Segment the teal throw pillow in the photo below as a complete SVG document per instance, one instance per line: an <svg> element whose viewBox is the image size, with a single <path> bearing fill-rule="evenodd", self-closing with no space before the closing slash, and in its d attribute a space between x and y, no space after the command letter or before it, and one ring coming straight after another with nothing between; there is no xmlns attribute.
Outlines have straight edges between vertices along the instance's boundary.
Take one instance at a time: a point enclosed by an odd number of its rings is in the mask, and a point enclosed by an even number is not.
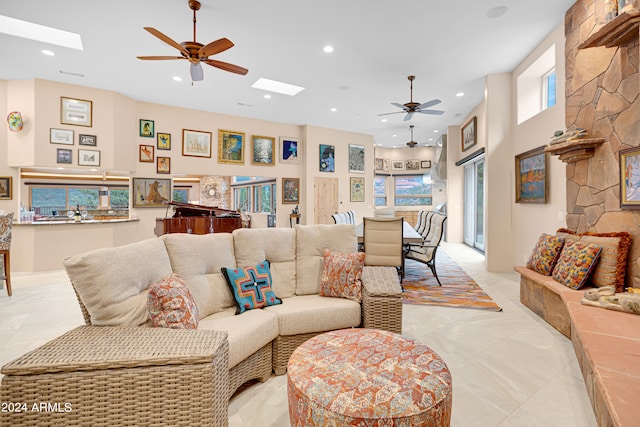
<svg viewBox="0 0 640 427"><path fill-rule="evenodd" d="M282 300L275 295L272 286L272 279L270 271L270 262L265 260L256 266L241 268L229 268L223 267L221 270L226 279L227 283L233 294L236 302L236 314L240 314L249 310L274 305L281 304Z"/></svg>

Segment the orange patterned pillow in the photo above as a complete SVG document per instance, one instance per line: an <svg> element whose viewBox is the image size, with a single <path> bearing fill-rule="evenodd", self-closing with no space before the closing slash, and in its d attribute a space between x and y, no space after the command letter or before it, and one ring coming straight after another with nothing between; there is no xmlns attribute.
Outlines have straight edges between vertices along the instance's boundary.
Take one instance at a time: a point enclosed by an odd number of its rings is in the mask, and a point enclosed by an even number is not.
<svg viewBox="0 0 640 427"><path fill-rule="evenodd" d="M324 260L321 283L319 294L323 296L347 298L359 302L362 300L362 286L361 277L366 254L362 252L347 254L337 252L333 252L328 249L323 249Z"/></svg>
<svg viewBox="0 0 640 427"><path fill-rule="evenodd" d="M154 326L178 329L197 329L198 325L199 312L196 304L191 295L187 286L177 273L173 273L160 282L150 286L147 300L151 319Z"/></svg>

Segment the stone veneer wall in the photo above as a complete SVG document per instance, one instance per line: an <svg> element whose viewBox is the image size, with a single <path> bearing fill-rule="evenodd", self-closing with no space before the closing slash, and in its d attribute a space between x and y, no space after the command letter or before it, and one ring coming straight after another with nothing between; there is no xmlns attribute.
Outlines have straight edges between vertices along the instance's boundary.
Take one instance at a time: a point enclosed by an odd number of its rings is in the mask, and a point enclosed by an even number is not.
<svg viewBox="0 0 640 427"><path fill-rule="evenodd" d="M231 178L228 176L205 176L200 179L200 204L207 206L212 206L224 209L231 209Z"/></svg>
<svg viewBox="0 0 640 427"><path fill-rule="evenodd" d="M629 231L635 238L630 252L626 285L640 288L640 210L621 210L620 205L619 150L640 145L640 110L639 39L637 35L625 44L618 47L597 47L578 50L578 45L603 26L597 22L605 0L578 0L565 14L566 56L566 125L568 129L579 127L585 128L594 137L606 137L606 142L596 149L595 157L568 164L566 168L567 188L567 227L577 232L590 231L600 232Z"/></svg>

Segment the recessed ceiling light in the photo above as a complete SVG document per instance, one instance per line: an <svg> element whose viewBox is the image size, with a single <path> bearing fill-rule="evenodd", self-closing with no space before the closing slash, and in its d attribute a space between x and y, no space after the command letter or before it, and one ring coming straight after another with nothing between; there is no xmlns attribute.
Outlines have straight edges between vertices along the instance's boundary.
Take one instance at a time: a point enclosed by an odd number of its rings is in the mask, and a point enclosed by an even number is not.
<svg viewBox="0 0 640 427"><path fill-rule="evenodd" d="M395 134L391 136L395 137L393 138L397 137L397 134Z"/></svg>
<svg viewBox="0 0 640 427"><path fill-rule="evenodd" d="M79 34L74 33L21 20L6 16L0 15L0 33L56 45L78 50L83 51L82 41Z"/></svg>
<svg viewBox="0 0 640 427"><path fill-rule="evenodd" d="M456 92L456 97L460 97L464 96L464 92L458 92L457 94Z"/></svg>
<svg viewBox="0 0 640 427"><path fill-rule="evenodd" d="M388 119L381 119L381 123L382 122L384 123L388 121Z"/></svg>
<svg viewBox="0 0 640 427"><path fill-rule="evenodd" d="M277 81L264 78L260 78L250 87L254 88L286 95L293 96L297 95L300 92L306 88L294 85Z"/></svg>
<svg viewBox="0 0 640 427"><path fill-rule="evenodd" d="M332 112L336 112L337 110L338 109L334 107L329 110Z"/></svg>
<svg viewBox="0 0 640 427"><path fill-rule="evenodd" d="M40 51L42 52L40 53L42 53L47 56L55 56L55 53L53 51L45 49L44 49Z"/></svg>
<svg viewBox="0 0 640 427"><path fill-rule="evenodd" d="M436 129L437 130L432 131L435 133L438 133L440 131Z"/></svg>
<svg viewBox="0 0 640 427"><path fill-rule="evenodd" d="M179 76L174 76L172 79L177 82L183 81L181 80L183 79Z"/></svg>
<svg viewBox="0 0 640 427"><path fill-rule="evenodd" d="M326 53L330 53L334 51L334 50L333 46L329 45L328 45L324 47L323 50Z"/></svg>
<svg viewBox="0 0 640 427"><path fill-rule="evenodd" d="M504 15L507 11L509 9L505 6L495 6L487 11L486 16L487 18L494 19Z"/></svg>
<svg viewBox="0 0 640 427"><path fill-rule="evenodd" d="M264 97L266 99L270 99L271 97L271 95L267 94L265 94Z"/></svg>
<svg viewBox="0 0 640 427"><path fill-rule="evenodd" d="M433 141L433 138L428 138L428 141Z"/></svg>

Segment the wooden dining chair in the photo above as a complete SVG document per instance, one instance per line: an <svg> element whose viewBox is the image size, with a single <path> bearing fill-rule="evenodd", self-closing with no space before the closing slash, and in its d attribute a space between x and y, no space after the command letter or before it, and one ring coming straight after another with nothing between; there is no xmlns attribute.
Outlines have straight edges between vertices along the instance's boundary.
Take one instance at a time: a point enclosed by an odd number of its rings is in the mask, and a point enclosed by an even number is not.
<svg viewBox="0 0 640 427"><path fill-rule="evenodd" d="M4 271L0 278L5 280L8 296L12 296L12 292L10 274L10 253L11 237L13 217L14 213L10 213L7 215L0 215L0 254L3 258Z"/></svg>
<svg viewBox="0 0 640 427"><path fill-rule="evenodd" d="M365 260L365 265L370 266L390 266L398 268L401 283L404 276L403 228L403 218L369 218L365 217L363 220L363 247L366 255Z"/></svg>

